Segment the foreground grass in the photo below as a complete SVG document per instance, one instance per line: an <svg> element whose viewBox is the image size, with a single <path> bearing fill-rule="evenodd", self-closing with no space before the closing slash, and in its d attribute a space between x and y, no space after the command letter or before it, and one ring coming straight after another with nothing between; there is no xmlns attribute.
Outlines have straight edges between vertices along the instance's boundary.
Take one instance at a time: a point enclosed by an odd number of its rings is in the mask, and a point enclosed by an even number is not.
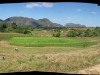
<svg viewBox="0 0 100 75"><path fill-rule="evenodd" d="M0 68L1 66L0 71L2 73L8 72L6 73L11 72L17 72L34 71L39 71L54 72L71 73L77 73L78 71L79 70L87 68L91 66L93 66L100 63L100 50L99 50L100 48L85 48L85 51L84 48L74 48L60 47L60 49L56 47L47 47L49 48L45 47L39 48L40 47L35 48L37 47L31 48L23 47L19 47L19 51L18 52L14 51L13 47L6 47L0 46L0 56L4 56L5 58L5 60L0 60L0 65L1 63Z"/></svg>
<svg viewBox="0 0 100 75"><path fill-rule="evenodd" d="M62 38L48 37L14 37L10 39L9 43L12 45L26 46L35 46L39 47L48 46L61 46L59 47L64 46L70 46L72 47L77 46L75 47L79 46L77 47L90 46L95 44L97 43L91 42L83 41L71 39L66 38Z"/></svg>
<svg viewBox="0 0 100 75"><path fill-rule="evenodd" d="M0 46L0 56L4 56L5 58L5 60L0 60L0 65L1 63L0 68L1 66L0 71L1 73L16 72L34 71L39 71L54 72L71 73L77 73L78 71L79 70L87 68L95 65L100 63L100 59L99 61L100 55L100 49L99 51L100 47L99 46L97 47L92 47L94 48L90 47L84 48L66 47L25 47L17 46L19 50L18 52L14 51L15 46L7 46L6 48L5 44Z"/></svg>

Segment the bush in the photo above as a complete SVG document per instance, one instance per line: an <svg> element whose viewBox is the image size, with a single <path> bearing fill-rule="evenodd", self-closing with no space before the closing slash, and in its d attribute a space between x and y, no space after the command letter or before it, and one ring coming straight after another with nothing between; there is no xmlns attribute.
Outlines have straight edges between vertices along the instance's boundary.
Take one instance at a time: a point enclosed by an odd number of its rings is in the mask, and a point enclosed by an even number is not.
<svg viewBox="0 0 100 75"><path fill-rule="evenodd" d="M68 32L67 36L70 37L76 37L77 33L76 35L76 31L72 30Z"/></svg>
<svg viewBox="0 0 100 75"><path fill-rule="evenodd" d="M53 37L60 37L61 34L59 29L55 30L58 32L55 34L53 34Z"/></svg>
<svg viewBox="0 0 100 75"><path fill-rule="evenodd" d="M55 34L53 34L53 37L60 37L60 32L59 32Z"/></svg>
<svg viewBox="0 0 100 75"><path fill-rule="evenodd" d="M24 29L23 34L27 34L27 30L25 30Z"/></svg>

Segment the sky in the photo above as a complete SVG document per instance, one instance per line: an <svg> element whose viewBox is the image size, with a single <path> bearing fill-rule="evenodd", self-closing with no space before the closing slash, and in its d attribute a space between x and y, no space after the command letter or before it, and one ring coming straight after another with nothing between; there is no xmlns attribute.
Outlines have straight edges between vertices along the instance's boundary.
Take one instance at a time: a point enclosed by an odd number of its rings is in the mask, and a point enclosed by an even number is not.
<svg viewBox="0 0 100 75"><path fill-rule="evenodd" d="M56 23L63 25L65 25L67 23L73 23L85 25L88 27L93 27L100 26L100 6L99 6L96 4L89 3L75 2L58 2L54 3L46 2L28 2L24 3L12 3L0 4L0 19L4 20L10 17L20 16L25 17L36 19L36 20L44 18L48 18L51 22Z"/></svg>

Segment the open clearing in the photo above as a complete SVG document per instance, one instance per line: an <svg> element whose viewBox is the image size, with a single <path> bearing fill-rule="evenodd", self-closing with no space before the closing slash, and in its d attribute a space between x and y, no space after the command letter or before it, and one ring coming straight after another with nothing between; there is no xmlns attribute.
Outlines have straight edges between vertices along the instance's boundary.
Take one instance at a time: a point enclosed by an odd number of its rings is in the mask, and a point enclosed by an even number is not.
<svg viewBox="0 0 100 75"><path fill-rule="evenodd" d="M0 40L1 38L0 45L0 56L4 56L5 58L5 60L1 60L0 58L0 71L1 73L10 72L16 72L33 71L40 71L53 72L70 73L93 74L100 74L99 68L100 60L100 48L99 43L100 45L100 39L99 37L93 38L85 37L77 38L73 38L71 39L82 40L93 42L93 41L97 42L98 45L92 45L84 48L84 47L55 47L50 46L42 47L28 47L12 45L9 44L9 39L13 37L17 37L19 35L18 37L22 37L22 36L26 37L29 35L14 34L15 33L11 34L4 33L2 35L0 32ZM18 48L19 51L15 51L14 48ZM7 34L8 37L6 37L6 34ZM19 42L22 40L18 41ZM94 66L97 65L99 66ZM6 38L3 38L4 37Z"/></svg>

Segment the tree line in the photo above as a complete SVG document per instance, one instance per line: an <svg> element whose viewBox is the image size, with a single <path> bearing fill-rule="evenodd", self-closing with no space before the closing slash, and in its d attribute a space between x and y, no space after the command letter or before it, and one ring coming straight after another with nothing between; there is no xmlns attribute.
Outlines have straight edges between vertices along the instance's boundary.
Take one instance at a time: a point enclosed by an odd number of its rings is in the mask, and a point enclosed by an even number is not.
<svg viewBox="0 0 100 75"><path fill-rule="evenodd" d="M54 28L50 27L46 27L42 28L43 27L37 29L47 30L56 29L56 33L54 34L55 33L51 34L55 37L60 37L61 33L61 30L69 31L66 33L67 38L68 37L96 37L100 36L100 27L96 27L92 29L90 28L91 29L88 28L84 30L85 29L79 29L64 27L52 27ZM15 24L14 22L9 24L1 22L0 25L0 32L13 32L25 34L31 34L31 30L32 31L36 28L31 26L32 25L28 26L17 26L16 22Z"/></svg>
<svg viewBox="0 0 100 75"><path fill-rule="evenodd" d="M13 22L14 23L9 24L5 23L0 23L0 32L13 32L26 34L31 33L30 29L31 30L29 27L23 26L17 26L17 24Z"/></svg>
<svg viewBox="0 0 100 75"><path fill-rule="evenodd" d="M68 37L95 37L100 36L100 27L95 27L95 28L91 30L92 29L81 30L75 29L71 29L67 34Z"/></svg>

